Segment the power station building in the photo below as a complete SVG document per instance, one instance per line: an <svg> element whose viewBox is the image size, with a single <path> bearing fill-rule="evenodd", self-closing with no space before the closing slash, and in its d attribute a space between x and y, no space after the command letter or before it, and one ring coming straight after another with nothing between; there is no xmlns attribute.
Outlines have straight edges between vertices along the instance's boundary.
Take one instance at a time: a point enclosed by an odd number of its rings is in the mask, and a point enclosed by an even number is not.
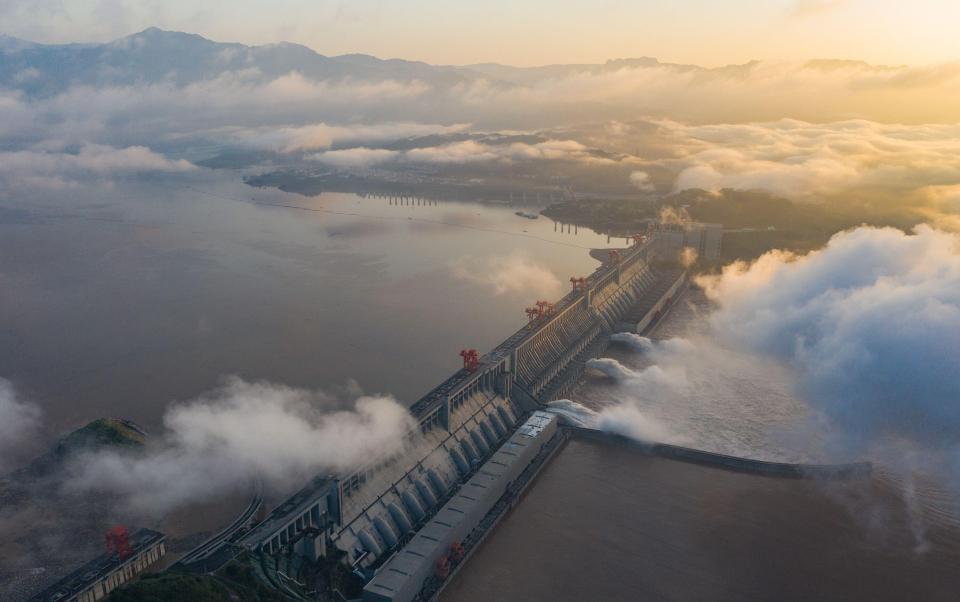
<svg viewBox="0 0 960 602"><path fill-rule="evenodd" d="M658 227L657 239L660 253L665 257L676 256L685 249L691 249L697 252L697 256L708 261L714 261L719 259L723 233L723 228L722 224L693 222L685 222L674 224L660 223Z"/></svg>

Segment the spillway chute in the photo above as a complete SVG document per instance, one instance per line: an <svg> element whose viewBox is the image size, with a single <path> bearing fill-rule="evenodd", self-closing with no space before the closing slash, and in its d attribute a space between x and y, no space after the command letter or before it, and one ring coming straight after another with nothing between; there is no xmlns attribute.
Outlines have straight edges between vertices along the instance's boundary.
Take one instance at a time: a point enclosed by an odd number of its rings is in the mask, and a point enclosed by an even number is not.
<svg viewBox="0 0 960 602"><path fill-rule="evenodd" d="M411 522L405 512L395 503L390 503L388 506L388 511L393 521L397 526L401 533L407 533L413 530Z"/></svg>
<svg viewBox="0 0 960 602"><path fill-rule="evenodd" d="M405 490L401 495L401 499L409 514L417 521L422 520L426 514L422 505L413 492L409 490Z"/></svg>

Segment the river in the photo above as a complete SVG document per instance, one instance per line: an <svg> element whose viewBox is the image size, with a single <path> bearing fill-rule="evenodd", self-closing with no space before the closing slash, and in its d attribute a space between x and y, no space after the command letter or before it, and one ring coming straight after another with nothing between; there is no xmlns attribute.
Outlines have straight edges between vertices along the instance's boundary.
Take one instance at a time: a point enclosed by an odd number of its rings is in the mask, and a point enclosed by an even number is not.
<svg viewBox="0 0 960 602"><path fill-rule="evenodd" d="M934 480L905 481L879 463L873 478L847 482L785 480L733 473L645 455L634 449L574 439L560 452L442 594L442 601L685 600L955 600L960 589L960 526L955 499ZM683 372L676 390L645 398L643 386L630 380L618 382L589 369L571 398L596 410L628 399L647 416L654 417L684 443L702 449L781 461L844 460L819 447L810 410L792 395L784 368L721 347L709 338L709 303L700 293L691 290L657 328L654 339L680 337L691 343L678 357L666 356L663 368L668 375L680 365ZM614 345L607 355L637 373L653 364L647 354Z"/></svg>

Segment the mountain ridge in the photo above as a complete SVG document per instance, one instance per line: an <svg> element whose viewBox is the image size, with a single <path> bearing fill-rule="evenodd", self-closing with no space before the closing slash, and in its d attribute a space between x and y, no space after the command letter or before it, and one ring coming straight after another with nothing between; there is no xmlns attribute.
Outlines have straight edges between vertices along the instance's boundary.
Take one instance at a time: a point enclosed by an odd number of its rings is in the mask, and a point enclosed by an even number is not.
<svg viewBox="0 0 960 602"><path fill-rule="evenodd" d="M233 73L242 73L245 79L266 82L295 72L315 82L337 80L423 82L440 90L481 82L499 87L528 86L541 81L577 76L590 76L635 69L667 69L681 73L733 78L749 75L761 62L757 61L708 68L693 64L671 63L647 56L610 59L602 63L575 63L520 67L490 62L465 65L439 65L397 58L385 59L362 53L326 56L302 44L287 42L258 45L213 41L199 34L151 28L103 43L41 44L0 33L0 87L20 91L30 97L53 96L74 86L117 87L159 83L181 87ZM898 67L876 66L860 61L833 59L816 59L802 64L804 68L820 70L853 69L890 70Z"/></svg>

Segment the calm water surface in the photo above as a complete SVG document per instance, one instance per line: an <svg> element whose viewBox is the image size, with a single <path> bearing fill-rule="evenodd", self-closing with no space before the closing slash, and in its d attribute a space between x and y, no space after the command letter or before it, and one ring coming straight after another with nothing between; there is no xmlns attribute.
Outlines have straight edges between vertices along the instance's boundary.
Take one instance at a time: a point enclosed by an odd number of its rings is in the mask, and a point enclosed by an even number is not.
<svg viewBox="0 0 960 602"><path fill-rule="evenodd" d="M205 172L196 176L122 182L105 193L75 192L0 201L0 377L13 381L22 395L41 406L51 435L99 416L126 416L156 430L168 402L189 399L215 387L222 376L233 374L308 388L337 388L354 379L365 391L389 393L410 404L458 367L460 348L489 349L525 322L524 308L541 296L565 294L570 275L588 273L597 266L584 249L607 244L607 238L585 229L565 233L548 219L528 220L514 214L518 207L442 202L429 205L337 194L308 197L246 187L235 174ZM516 272L516 264L536 263L537 273Z"/></svg>

